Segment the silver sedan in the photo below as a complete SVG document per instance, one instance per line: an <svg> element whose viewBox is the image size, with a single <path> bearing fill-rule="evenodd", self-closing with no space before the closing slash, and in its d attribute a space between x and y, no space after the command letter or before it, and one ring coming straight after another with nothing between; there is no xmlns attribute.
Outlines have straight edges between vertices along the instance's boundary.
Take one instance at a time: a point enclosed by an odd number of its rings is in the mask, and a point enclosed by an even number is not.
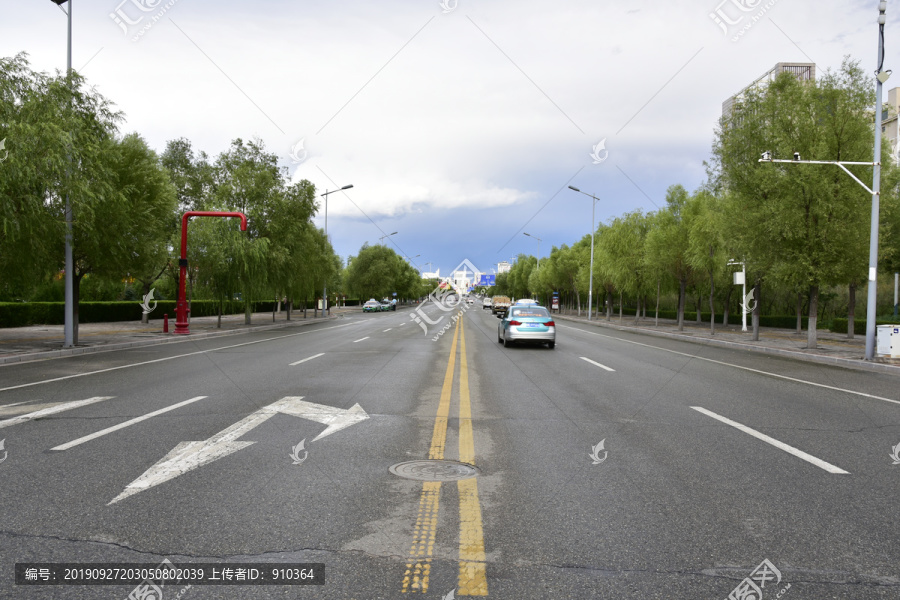
<svg viewBox="0 0 900 600"><path fill-rule="evenodd" d="M547 343L550 350L555 347L556 336L555 323L547 309L539 306L513 306L501 320L498 326L498 342L503 343L505 347L509 347L512 343L528 341L532 342Z"/></svg>

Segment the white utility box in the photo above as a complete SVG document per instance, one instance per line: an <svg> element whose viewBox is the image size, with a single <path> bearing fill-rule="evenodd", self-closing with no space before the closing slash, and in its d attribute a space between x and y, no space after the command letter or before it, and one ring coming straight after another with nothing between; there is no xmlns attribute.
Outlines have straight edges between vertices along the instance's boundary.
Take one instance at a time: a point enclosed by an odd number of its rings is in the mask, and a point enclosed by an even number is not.
<svg viewBox="0 0 900 600"><path fill-rule="evenodd" d="M876 353L883 356L900 357L900 325L894 324L892 325L877 325L876 330Z"/></svg>

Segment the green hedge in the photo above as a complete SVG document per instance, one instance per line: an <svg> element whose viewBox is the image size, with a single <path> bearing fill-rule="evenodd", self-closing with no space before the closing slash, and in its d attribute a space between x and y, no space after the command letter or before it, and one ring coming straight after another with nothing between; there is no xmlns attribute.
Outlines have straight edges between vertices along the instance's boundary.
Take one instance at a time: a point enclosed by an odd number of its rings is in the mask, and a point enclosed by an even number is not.
<svg viewBox="0 0 900 600"><path fill-rule="evenodd" d="M833 318L830 330L836 333L848 333L848 319L844 318ZM854 332L858 335L865 335L866 331L866 319L864 315L854 319ZM876 319L876 325L896 324L900 323L900 318L882 318Z"/></svg>
<svg viewBox="0 0 900 600"><path fill-rule="evenodd" d="M760 320L760 326L791 329L796 329L796 315L761 315ZM659 318L677 320L677 310L659 310ZM742 314L729 313L728 324L738 325L742 324ZM684 316L685 323L696 323L696 311L685 311ZM701 320L705 323L710 323L710 313L701 312ZM623 308L623 315L634 316L636 311L632 308ZM801 323L804 329L808 329L808 318L804 316ZM647 310L647 318L654 318L655 310ZM716 321L719 325L722 320L722 313L716 313ZM753 316L748 315L747 320L749 326ZM618 310L614 310L613 316L618 315ZM846 323L844 327L846 332Z"/></svg>
<svg viewBox="0 0 900 600"><path fill-rule="evenodd" d="M0 327L19 327L33 325L58 325L64 323L64 302L30 302L28 303L0 303ZM140 303L135 301L121 302L89 302L81 301L79 305L79 323L134 321L140 320L143 312ZM211 300L194 300L191 305L192 316L197 317L218 315L219 303ZM166 313L174 322L176 301L172 300L157 301L157 306L150 314L150 319L160 319ZM238 301L225 301L222 314L240 314L244 312L244 304ZM271 312L276 305L273 301L253 303L253 312Z"/></svg>

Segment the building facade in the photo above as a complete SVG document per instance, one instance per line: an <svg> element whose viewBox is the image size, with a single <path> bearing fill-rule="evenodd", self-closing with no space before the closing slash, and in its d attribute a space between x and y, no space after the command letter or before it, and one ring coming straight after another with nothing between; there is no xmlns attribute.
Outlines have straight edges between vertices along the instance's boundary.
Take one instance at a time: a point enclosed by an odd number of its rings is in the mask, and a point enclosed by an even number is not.
<svg viewBox="0 0 900 600"><path fill-rule="evenodd" d="M725 119L729 118L733 110L735 103L740 101L746 91L752 88L766 85L770 82L775 80L778 75L784 72L791 73L801 81L815 81L815 63L804 63L780 62L739 92L723 102L722 107L722 114Z"/></svg>

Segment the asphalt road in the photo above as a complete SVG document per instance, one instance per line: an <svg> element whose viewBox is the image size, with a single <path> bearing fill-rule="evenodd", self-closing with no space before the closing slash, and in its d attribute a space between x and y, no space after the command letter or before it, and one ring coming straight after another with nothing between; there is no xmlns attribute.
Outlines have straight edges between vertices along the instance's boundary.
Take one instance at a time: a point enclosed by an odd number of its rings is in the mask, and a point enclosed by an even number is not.
<svg viewBox="0 0 900 600"><path fill-rule="evenodd" d="M15 586L14 563L174 563L325 564L324 586L164 586L162 599L275 598L393 599L414 596L445 598L480 595L498 598L723 599L760 587L763 599L900 598L900 466L890 456L900 441L900 386L896 378L558 322L557 347L503 347L497 343L497 320L475 303L456 324L434 305L415 323L412 311L354 315L322 324L0 367L0 598L129 598L136 586ZM388 470L398 462L439 459L476 465L475 478L425 483L399 477Z"/></svg>

